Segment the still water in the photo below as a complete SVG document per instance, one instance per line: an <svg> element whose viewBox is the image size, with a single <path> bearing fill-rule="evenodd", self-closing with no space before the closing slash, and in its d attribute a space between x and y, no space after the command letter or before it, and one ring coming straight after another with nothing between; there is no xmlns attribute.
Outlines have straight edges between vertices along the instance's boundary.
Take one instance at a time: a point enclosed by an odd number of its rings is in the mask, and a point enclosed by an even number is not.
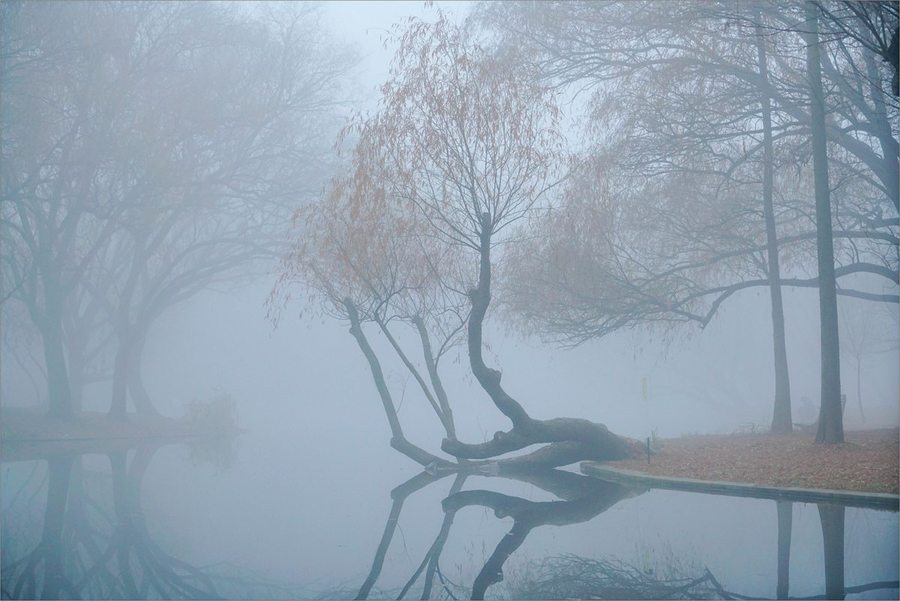
<svg viewBox="0 0 900 601"><path fill-rule="evenodd" d="M492 476L486 475L425 474L377 441L355 439L350 431L343 446L357 446L359 453L337 454L286 429L245 434L234 440L95 448L57 454L45 447L4 447L0 476L2 509L2 592L4 598L417 598L463 599L472 595L490 598L754 598L795 597L898 598L898 513L889 511L627 488L562 470Z"/></svg>

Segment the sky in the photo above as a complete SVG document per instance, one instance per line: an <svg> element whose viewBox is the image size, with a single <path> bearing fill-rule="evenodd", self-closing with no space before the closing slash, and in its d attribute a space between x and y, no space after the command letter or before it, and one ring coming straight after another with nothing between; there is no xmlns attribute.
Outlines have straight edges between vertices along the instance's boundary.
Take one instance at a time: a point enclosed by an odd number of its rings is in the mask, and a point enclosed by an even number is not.
<svg viewBox="0 0 900 601"><path fill-rule="evenodd" d="M419 0L402 1L362 1L326 2L322 4L323 15L336 37L356 46L360 54L360 62L355 72L361 93L360 107L371 111L377 101L377 91L388 77L390 65L396 45L391 35L394 26L406 18L413 17L431 20L441 11L455 19L464 19L471 3L467 1L451 2L434 2L429 5Z"/></svg>

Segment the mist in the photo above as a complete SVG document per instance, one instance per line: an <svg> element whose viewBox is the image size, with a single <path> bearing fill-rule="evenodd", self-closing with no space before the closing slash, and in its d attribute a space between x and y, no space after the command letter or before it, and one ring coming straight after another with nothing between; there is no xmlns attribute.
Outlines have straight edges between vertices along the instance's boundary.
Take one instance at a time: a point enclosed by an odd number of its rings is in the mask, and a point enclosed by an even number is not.
<svg viewBox="0 0 900 601"><path fill-rule="evenodd" d="M22 2L2 4L0 386L3 598L781 598L877 598L898 593L897 437L900 413L900 292L898 285L898 177L897 6L891 3L342 2ZM770 459L729 455L747 441Z"/></svg>

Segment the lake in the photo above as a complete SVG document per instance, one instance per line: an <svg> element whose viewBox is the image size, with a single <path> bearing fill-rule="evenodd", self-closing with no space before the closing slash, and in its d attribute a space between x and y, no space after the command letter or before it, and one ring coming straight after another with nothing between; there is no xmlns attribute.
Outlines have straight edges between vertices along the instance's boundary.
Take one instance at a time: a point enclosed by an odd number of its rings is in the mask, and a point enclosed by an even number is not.
<svg viewBox="0 0 900 601"><path fill-rule="evenodd" d="M42 449L4 446L0 495L2 502L2 585L4 598L398 598L465 598L473 594L490 598L528 598L606 596L617 598L751 598L797 597L898 598L898 513L888 511L623 487L579 474L577 468L495 475L427 474L379 441L348 434L341 446L357 447L357 454L339 453L286 427L244 433L239 438L114 448L48 456Z"/></svg>

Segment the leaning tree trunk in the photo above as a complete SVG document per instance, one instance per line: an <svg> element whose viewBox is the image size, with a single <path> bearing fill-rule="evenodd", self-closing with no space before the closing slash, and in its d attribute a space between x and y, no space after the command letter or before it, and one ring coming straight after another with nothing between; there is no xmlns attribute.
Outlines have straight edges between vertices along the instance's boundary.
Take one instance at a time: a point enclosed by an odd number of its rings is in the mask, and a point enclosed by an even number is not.
<svg viewBox="0 0 900 601"><path fill-rule="evenodd" d="M774 155L772 135L771 107L765 41L761 23L761 14L757 11L756 37L759 71L763 89L761 96L764 152L763 167L763 203L767 244L767 257L773 333L775 380L775 393L773 419L770 431L777 433L787 433L793 431L789 375L786 348L784 315L780 277L779 253L773 199L774 177Z"/></svg>
<svg viewBox="0 0 900 601"><path fill-rule="evenodd" d="M382 403L388 421L392 436L390 443L392 447L423 466L433 465L444 467L452 467L451 463L432 454L412 443L406 438L399 420L394 403L386 382L380 363L363 330L358 311L351 299L347 298L342 301L351 324L350 331L367 361Z"/></svg>
<svg viewBox="0 0 900 601"><path fill-rule="evenodd" d="M556 443L547 449L553 455L557 466L584 459L606 460L629 457L636 453L635 447L627 441L609 432L605 426L584 419L558 418L547 420L536 420L530 417L522 406L506 392L501 384L501 373L485 364L482 356L483 340L483 324L491 299L491 262L492 226L489 214L483 214L481 220L479 268L478 286L468 292L472 307L469 319L467 344L471 370L482 388L488 395L499 411L509 418L513 426L509 432L496 432L490 441L473 445L445 438L441 446L444 451L458 458L471 459L485 459L541 443ZM558 463L563 456L565 463Z"/></svg>
<svg viewBox="0 0 900 601"><path fill-rule="evenodd" d="M810 88L812 141L816 206L817 251L819 287L821 347L821 403L816 442L829 443L841 443L844 439L841 399L839 340L831 208L827 156L827 145L818 30L817 6L815 2L806 1L806 21L804 35L807 46L807 72Z"/></svg>

